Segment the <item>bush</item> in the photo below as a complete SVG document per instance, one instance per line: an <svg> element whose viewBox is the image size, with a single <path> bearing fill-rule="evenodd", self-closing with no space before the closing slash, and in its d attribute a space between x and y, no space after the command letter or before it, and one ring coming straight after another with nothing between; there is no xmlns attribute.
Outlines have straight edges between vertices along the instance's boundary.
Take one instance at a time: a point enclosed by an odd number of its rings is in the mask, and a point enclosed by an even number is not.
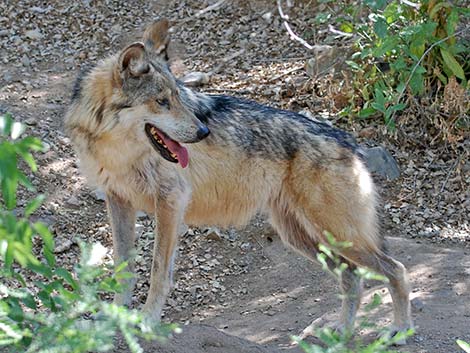
<svg viewBox="0 0 470 353"><path fill-rule="evenodd" d="M322 12L318 13L312 23L320 27L332 23L352 40L352 56L347 62L352 72L352 77L348 77L346 86L342 90L350 104L342 111L344 115L361 118L381 116L389 128L395 129L397 113L409 107L413 107L418 116L427 118L443 137L459 139L470 127L469 81L470 77L470 41L464 39L467 35L464 21L470 19L470 11L462 0L451 3L443 0L390 1L382 0L359 0L335 2L331 0L322 0L321 3L333 3Z"/></svg>
<svg viewBox="0 0 470 353"><path fill-rule="evenodd" d="M470 14L468 9L456 6L441 0L421 0L412 6L400 1L373 1L369 0L364 2L368 8L370 22L357 24L354 28L359 35L355 45L357 50L349 63L355 74L355 83L365 103L358 113L358 117L365 117L377 113L383 114L387 125L394 128L394 114L407 106L406 99L402 99L406 93L409 97L422 96L432 97L443 87L449 84L451 80L455 80L465 89L469 89L468 80L470 76L470 65L468 64L470 45L457 39L461 38L456 34L461 16ZM459 120L455 122L455 128L465 123Z"/></svg>
<svg viewBox="0 0 470 353"><path fill-rule="evenodd" d="M34 173L37 168L31 152L41 150L41 143L37 138L29 137L19 139L24 129L23 125L13 121L9 115L0 116L0 264L3 265L0 270L0 347L8 348L9 353L18 352L37 353L41 352L60 353L105 352L113 348L113 341L117 332L121 333L132 352L143 352L137 340L140 337L151 339L167 337L170 332L174 330L174 326L157 327L146 322L140 312L111 304L101 300L102 295L120 291L119 279L129 276L125 271L125 262L114 269L97 265L96 256L99 245L92 246L81 244L81 259L71 272L56 265L53 236L45 225L39 222L31 223L28 218L41 204L43 197L38 196L28 203L23 211L23 216L19 218L15 215L16 195L19 184L34 192L32 184L18 166L21 158ZM37 279L32 283L30 277Z"/></svg>

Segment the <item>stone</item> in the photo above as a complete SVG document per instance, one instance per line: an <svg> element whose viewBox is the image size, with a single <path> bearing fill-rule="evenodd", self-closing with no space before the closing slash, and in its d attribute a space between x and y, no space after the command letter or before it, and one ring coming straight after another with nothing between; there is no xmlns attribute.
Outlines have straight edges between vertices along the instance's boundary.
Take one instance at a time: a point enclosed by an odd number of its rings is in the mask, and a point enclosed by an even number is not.
<svg viewBox="0 0 470 353"><path fill-rule="evenodd" d="M36 40L40 39L44 36L43 35L40 31L41 30L36 29L34 30L30 30L25 33L26 37L30 38L28 39Z"/></svg>
<svg viewBox="0 0 470 353"><path fill-rule="evenodd" d="M207 73L199 72L191 72L187 74L181 79L186 86L192 87L196 87L204 85L208 83L209 83L210 78L208 74Z"/></svg>
<svg viewBox="0 0 470 353"><path fill-rule="evenodd" d="M358 136L363 138L370 139L376 137L377 133L377 131L375 127L371 126L370 127L366 127L360 130L358 134Z"/></svg>
<svg viewBox="0 0 470 353"><path fill-rule="evenodd" d="M77 197L73 196L71 196L66 202L66 207L73 209L79 209L80 207L80 202Z"/></svg>
<svg viewBox="0 0 470 353"><path fill-rule="evenodd" d="M218 229L216 228L210 228L206 231L208 232L205 232L208 239L216 241L221 241L222 239L222 237Z"/></svg>
<svg viewBox="0 0 470 353"><path fill-rule="evenodd" d="M369 172L376 173L390 180L394 180L400 176L399 168L395 160L389 152L382 146L377 146L379 147L365 148L365 158Z"/></svg>
<svg viewBox="0 0 470 353"><path fill-rule="evenodd" d="M35 118L31 117L32 118L29 118L25 121L26 125L30 126L34 126L37 125L37 122Z"/></svg>
<svg viewBox="0 0 470 353"><path fill-rule="evenodd" d="M422 312L425 306L425 305L419 298L415 298L411 300L411 304L414 310Z"/></svg>
<svg viewBox="0 0 470 353"><path fill-rule="evenodd" d="M97 190L92 191L91 195L96 199L94 200L101 201L105 201L106 199L105 192L99 189L95 189Z"/></svg>
<svg viewBox="0 0 470 353"><path fill-rule="evenodd" d="M24 54L21 60L22 65L26 67L30 66L31 64L31 63L30 59L25 55Z"/></svg>

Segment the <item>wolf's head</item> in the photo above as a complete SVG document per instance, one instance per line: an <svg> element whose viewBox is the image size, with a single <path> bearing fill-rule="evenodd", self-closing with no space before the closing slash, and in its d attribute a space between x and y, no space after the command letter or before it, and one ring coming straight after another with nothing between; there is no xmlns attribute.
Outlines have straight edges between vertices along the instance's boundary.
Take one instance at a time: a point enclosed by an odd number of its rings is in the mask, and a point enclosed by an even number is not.
<svg viewBox="0 0 470 353"><path fill-rule="evenodd" d="M115 135L122 139L123 146L128 143L150 144L158 154L170 162L179 163L186 168L189 158L186 148L180 144L199 142L209 135L209 130L194 114L182 100L179 87L166 62L166 52L169 41L169 24L167 20L161 20L151 25L145 30L142 42L133 43L122 50L119 54L100 65L84 78L79 91L75 106L87 106L86 110L91 113L86 117L87 123L83 122L83 114L70 114L82 116L82 121L73 118L67 123L71 125L79 124L81 129L89 130L93 134L95 139L105 135L108 140Z"/></svg>

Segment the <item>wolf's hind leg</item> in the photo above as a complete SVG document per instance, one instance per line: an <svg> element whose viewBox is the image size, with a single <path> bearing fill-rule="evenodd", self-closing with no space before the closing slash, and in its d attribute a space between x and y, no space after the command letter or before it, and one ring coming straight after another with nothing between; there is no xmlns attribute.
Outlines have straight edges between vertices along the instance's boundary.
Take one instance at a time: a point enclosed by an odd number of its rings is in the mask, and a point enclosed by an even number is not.
<svg viewBox="0 0 470 353"><path fill-rule="evenodd" d="M394 314L394 322L390 330L392 336L398 332L404 332L413 327L412 323L411 314L410 302L409 298L410 288L407 272L403 264L389 256L383 250L375 254L354 249L347 249L343 251L342 255L359 266L366 267L386 277L390 281L387 285L392 298ZM396 343L398 344L406 344L405 340Z"/></svg>
<svg viewBox="0 0 470 353"><path fill-rule="evenodd" d="M342 294L342 301L341 312L339 321L332 323L322 318L316 320L304 330L302 334L303 338L310 335L314 335L315 329L321 326L328 326L342 332L352 332L354 328L355 317L360 304L362 292L362 282L355 272L356 266L352 263L341 257L339 261L347 263L348 267L340 274L340 286ZM317 255L319 251L317 238L308 233L305 228L293 212L284 207L278 205L272 210L271 217L271 222L274 228L276 229L284 243L290 246L295 250L313 261L317 262ZM330 259L326 257L326 263L330 272L333 272L336 267L336 263Z"/></svg>

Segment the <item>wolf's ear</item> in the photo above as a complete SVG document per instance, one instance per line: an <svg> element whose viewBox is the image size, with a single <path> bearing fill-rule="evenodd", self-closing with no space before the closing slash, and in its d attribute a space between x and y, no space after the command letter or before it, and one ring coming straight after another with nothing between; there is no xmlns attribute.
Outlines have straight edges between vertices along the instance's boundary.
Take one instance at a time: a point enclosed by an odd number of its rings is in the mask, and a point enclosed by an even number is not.
<svg viewBox="0 0 470 353"><path fill-rule="evenodd" d="M150 67L148 62L144 58L145 49L143 43L137 42L130 45L123 50L119 57L117 67L117 72L121 78L132 77L139 77L146 74L150 71Z"/></svg>
<svg viewBox="0 0 470 353"><path fill-rule="evenodd" d="M145 44L145 48L150 51L152 51L156 54L161 56L165 59L168 59L166 52L170 41L169 28L170 24L167 18L157 21L147 27L144 33L143 38Z"/></svg>

